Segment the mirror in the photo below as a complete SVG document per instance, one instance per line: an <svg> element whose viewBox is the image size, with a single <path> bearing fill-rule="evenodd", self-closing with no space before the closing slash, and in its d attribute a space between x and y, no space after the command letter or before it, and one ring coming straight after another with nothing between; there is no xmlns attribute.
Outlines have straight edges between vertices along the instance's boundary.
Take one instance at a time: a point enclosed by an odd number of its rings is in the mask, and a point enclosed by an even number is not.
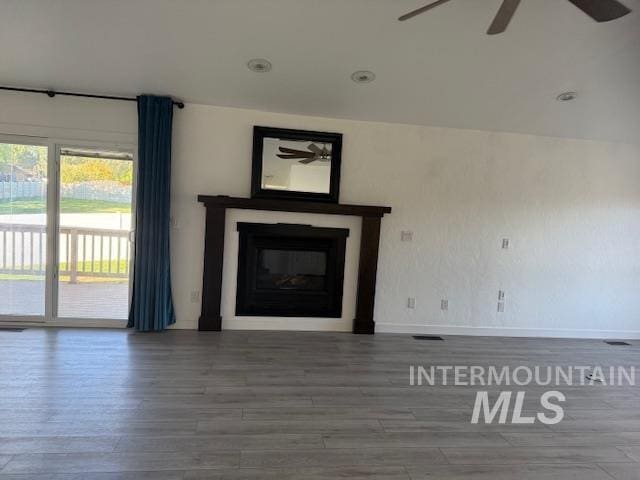
<svg viewBox="0 0 640 480"><path fill-rule="evenodd" d="M254 143L252 193L253 198L289 198L302 200L329 201L338 202L339 175L340 171L341 135L330 133L254 127Z"/></svg>
<svg viewBox="0 0 640 480"><path fill-rule="evenodd" d="M261 187L265 189L330 194L330 179L332 151L332 144L320 144L307 141L294 141L283 139L265 138L263 146L263 161Z"/></svg>

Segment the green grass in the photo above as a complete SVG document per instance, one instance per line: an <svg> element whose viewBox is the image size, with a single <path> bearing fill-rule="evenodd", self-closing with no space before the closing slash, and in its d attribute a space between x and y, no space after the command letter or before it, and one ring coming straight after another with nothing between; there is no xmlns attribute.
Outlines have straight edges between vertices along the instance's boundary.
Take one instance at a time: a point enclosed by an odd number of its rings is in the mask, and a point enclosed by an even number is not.
<svg viewBox="0 0 640 480"><path fill-rule="evenodd" d="M123 275L127 270L127 264L126 260L105 260L93 262L93 271L99 273L101 268L103 273L109 273L109 266L111 266L111 273L116 273L119 262L119 274ZM113 277L94 277L82 276L77 278L79 283L115 282L126 282L129 278ZM44 276L40 274L26 274L16 273L14 274L0 274L0 280L44 280ZM78 262L78 271L82 272L86 269L87 273L90 273L92 262L89 261L85 262ZM66 262L61 262L59 268L62 272L68 268ZM64 275L60 276L60 281L69 281L69 275Z"/></svg>
<svg viewBox="0 0 640 480"><path fill-rule="evenodd" d="M106 201L94 200L86 200L63 198L61 201L61 213L130 213L131 209L130 204ZM46 213L45 201L42 199L25 199L21 200L0 200L0 214L31 214Z"/></svg>
<svg viewBox="0 0 640 480"><path fill-rule="evenodd" d="M42 275L38 275L12 274L8 274L2 273L0 276L0 280L21 280L40 281L44 281L45 277Z"/></svg>
<svg viewBox="0 0 640 480"><path fill-rule="evenodd" d="M102 269L102 272L109 272L109 267L111 267L111 272L114 273L116 272L119 264L119 272L122 273L126 271L127 267L127 260L119 260L104 260L102 261L97 261L93 262L93 268L94 272L98 272ZM78 262L78 271L91 271L92 262L90 260L85 262ZM62 270L66 270L67 266L66 262L61 262L59 269Z"/></svg>

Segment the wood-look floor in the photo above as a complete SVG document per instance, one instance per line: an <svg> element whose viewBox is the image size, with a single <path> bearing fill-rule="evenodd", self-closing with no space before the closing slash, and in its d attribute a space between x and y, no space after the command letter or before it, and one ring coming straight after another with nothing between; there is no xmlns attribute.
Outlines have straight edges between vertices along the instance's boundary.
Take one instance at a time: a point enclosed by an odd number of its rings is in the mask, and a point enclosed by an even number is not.
<svg viewBox="0 0 640 480"><path fill-rule="evenodd" d="M640 341L626 347L613 347L596 340L445 337L445 342L417 341L408 335L357 336L346 334L274 332L238 332L206 333L175 331L159 334L134 334L126 331L31 329L20 332L0 331L0 479L67 480L235 480L424 479L570 479L583 480L640 479L640 389L636 387L584 387L558 388L566 395L565 420L557 425L472 425L470 419L475 392L482 387L410 387L408 365L633 365L640 370ZM527 387L526 411L533 412L545 387Z"/></svg>

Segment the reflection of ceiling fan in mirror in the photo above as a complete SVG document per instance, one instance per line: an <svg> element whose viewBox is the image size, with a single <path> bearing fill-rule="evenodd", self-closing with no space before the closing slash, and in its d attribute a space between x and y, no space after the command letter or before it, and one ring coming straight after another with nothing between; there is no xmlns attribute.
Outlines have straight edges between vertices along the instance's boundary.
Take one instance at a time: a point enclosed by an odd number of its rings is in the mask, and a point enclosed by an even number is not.
<svg viewBox="0 0 640 480"><path fill-rule="evenodd" d="M568 0L577 7L597 22L605 22L617 19L628 14L631 10L616 0ZM504 0L487 33L491 35L503 33L506 29L520 3L521 0ZM451 0L438 0L432 2L425 6L404 15L399 18L400 21L405 21L418 15L450 1Z"/></svg>
<svg viewBox="0 0 640 480"><path fill-rule="evenodd" d="M276 156L283 159L300 159L298 163L307 164L317 161L331 161L331 153L325 144L320 149L316 144L312 143L307 147L308 151L288 148L286 147L279 147L280 154Z"/></svg>

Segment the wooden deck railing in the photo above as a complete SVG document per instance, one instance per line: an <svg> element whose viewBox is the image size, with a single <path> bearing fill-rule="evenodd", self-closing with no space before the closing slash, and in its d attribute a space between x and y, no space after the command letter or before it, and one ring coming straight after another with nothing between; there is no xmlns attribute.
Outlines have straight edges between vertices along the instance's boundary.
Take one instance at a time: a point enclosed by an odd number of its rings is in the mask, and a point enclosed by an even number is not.
<svg viewBox="0 0 640 480"><path fill-rule="evenodd" d="M61 227L59 231L59 276L68 276L71 283L76 283L79 277L120 278L125 279L129 277L131 254L130 232L126 230L68 227ZM23 275L44 275L46 266L46 226L18 224L0 224L0 274Z"/></svg>

